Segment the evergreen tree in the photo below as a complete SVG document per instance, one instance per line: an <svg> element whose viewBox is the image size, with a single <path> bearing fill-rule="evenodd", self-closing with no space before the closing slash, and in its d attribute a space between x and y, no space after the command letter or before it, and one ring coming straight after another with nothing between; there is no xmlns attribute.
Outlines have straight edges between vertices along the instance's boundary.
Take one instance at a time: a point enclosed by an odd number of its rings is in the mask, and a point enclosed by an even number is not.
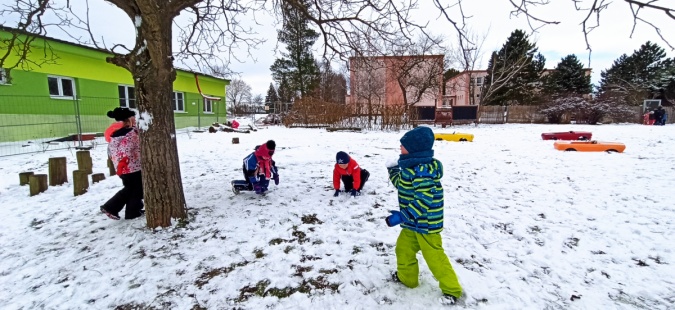
<svg viewBox="0 0 675 310"><path fill-rule="evenodd" d="M318 33L309 27L307 19L303 16L301 12L289 5L290 4L282 3L283 25L282 30L278 30L278 40L286 45L287 52L282 54L282 58L277 58L270 69L276 82L281 86L282 79L286 79L290 90L297 92L302 96L307 94L316 87L319 74L319 69L312 54L311 48L318 37ZM307 9L307 0L300 0L303 6Z"/></svg>
<svg viewBox="0 0 675 310"><path fill-rule="evenodd" d="M276 89L275 90L274 86L271 82L264 101L265 105L269 107L269 112L272 113L276 113L276 104L279 103L279 97L278 97Z"/></svg>
<svg viewBox="0 0 675 310"><path fill-rule="evenodd" d="M529 38L523 30L515 30L510 36L502 47L498 52L493 53L488 65L487 73L482 90L482 103L487 104L532 104L537 102L537 94L541 75L544 69L545 59L541 53L537 53L537 48L535 44L529 42Z"/></svg>
<svg viewBox="0 0 675 310"><path fill-rule="evenodd" d="M657 98L668 94L675 81L675 61L672 59L667 59L664 49L657 45L648 41L644 44L630 56L624 54L614 61L610 68L601 72L601 77L599 91L600 94L607 93L624 96L629 104L636 105L642 104L643 100Z"/></svg>
<svg viewBox="0 0 675 310"><path fill-rule="evenodd" d="M585 95L590 94L592 90L591 79L590 75L586 75L582 64L576 56L572 54L562 58L560 62L555 68L544 80L544 92L549 95L560 95L564 94L569 95Z"/></svg>
<svg viewBox="0 0 675 310"><path fill-rule="evenodd" d="M279 98L280 104L279 108L283 111L287 111L287 108L290 103L295 99L294 91L290 89L289 84L286 78L282 77L281 81L277 90L278 98Z"/></svg>

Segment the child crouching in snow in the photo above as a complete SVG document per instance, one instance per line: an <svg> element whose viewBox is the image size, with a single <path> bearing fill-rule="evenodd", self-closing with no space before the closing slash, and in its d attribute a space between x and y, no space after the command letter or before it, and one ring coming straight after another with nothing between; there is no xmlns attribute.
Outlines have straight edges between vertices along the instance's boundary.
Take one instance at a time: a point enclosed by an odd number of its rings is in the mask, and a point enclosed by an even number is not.
<svg viewBox="0 0 675 310"><path fill-rule="evenodd" d="M370 174L367 170L360 168L359 164L346 153L341 151L336 154L336 162L333 173L333 183L335 191L334 197L338 197L340 192L340 179L344 184L344 193L350 193L352 197L360 195L364 185L368 179Z"/></svg>
<svg viewBox="0 0 675 310"><path fill-rule="evenodd" d="M406 133L400 140L401 144L401 154L397 163L386 163L390 180L398 190L398 198L400 211L390 211L391 215L385 219L390 227L400 224L402 229L396 243L397 271L392 274L392 279L403 284L408 287L413 288L419 285L418 277L419 273L418 262L416 255L420 249L433 275L439 282L439 286L443 294L441 304L455 304L462 294L462 288L450 262L442 246L442 240L440 233L443 228L443 216L444 202L443 189L440 182L443 175L443 167L440 161L432 157L434 153L433 149L434 137L432 130L426 127L418 127Z"/></svg>
<svg viewBox="0 0 675 310"><path fill-rule="evenodd" d="M270 179L274 180L275 185L279 185L279 176L277 168L274 161L272 158L275 150L276 144L274 140L270 140L265 143L256 147L254 152L245 157L243 161L243 172L245 177L245 181L238 181L236 180L232 182L233 188L236 193L241 190L255 191L256 194L263 195L268 189Z"/></svg>

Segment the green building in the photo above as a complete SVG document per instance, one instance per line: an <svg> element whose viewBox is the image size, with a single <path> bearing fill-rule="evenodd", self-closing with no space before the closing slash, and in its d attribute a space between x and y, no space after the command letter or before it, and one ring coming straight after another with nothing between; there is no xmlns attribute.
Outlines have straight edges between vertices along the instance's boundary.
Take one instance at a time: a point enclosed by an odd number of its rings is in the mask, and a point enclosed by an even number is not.
<svg viewBox="0 0 675 310"><path fill-rule="evenodd" d="M16 63L16 51L11 51L5 63L5 68L0 68L0 142L66 137L79 133L102 133L113 121L106 116L106 112L118 106L135 108L135 95L132 76L127 70L106 62L106 57L112 56L102 50L43 36L34 36L26 65L7 70ZM165 103L173 107L177 129L188 127L208 127L212 122L226 122L226 90L229 80L190 71L177 69L177 76L174 82L172 101ZM0 58L7 50L7 40L11 38L13 29L0 27ZM202 93L197 89L197 79ZM19 39L25 41L27 37L23 36ZM208 97L214 99L205 99L202 94Z"/></svg>

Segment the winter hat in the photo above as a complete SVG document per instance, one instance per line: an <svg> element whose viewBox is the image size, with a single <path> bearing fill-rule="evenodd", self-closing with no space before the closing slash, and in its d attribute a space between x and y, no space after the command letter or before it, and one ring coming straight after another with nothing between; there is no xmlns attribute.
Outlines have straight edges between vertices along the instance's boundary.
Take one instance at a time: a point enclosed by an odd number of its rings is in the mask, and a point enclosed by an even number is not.
<svg viewBox="0 0 675 310"><path fill-rule="evenodd" d="M348 164L350 160L350 156L345 152L341 151L336 154L336 160L337 164Z"/></svg>
<svg viewBox="0 0 675 310"><path fill-rule="evenodd" d="M275 150L276 144L274 140L270 140L266 142L267 149L273 151Z"/></svg>
<svg viewBox="0 0 675 310"><path fill-rule="evenodd" d="M113 110L106 113L109 118L113 118L117 121L123 121L127 119L136 115L136 113L128 108L120 107L118 107Z"/></svg>
<svg viewBox="0 0 675 310"><path fill-rule="evenodd" d="M400 140L401 143L409 153L414 153L419 152L428 151L432 150L434 142L434 135L431 129L427 127L417 127L407 132Z"/></svg>

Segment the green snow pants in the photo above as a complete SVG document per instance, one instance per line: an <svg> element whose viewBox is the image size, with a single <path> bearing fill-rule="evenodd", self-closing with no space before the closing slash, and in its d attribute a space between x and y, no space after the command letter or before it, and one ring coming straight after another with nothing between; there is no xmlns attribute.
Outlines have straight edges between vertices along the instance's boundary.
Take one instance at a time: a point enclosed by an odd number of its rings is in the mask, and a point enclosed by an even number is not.
<svg viewBox="0 0 675 310"><path fill-rule="evenodd" d="M397 240L395 252L396 252L398 277L401 282L408 287L413 288L419 286L419 274L418 261L416 255L420 250L433 275L439 282L439 286L442 292L459 298L462 294L462 288L450 262L442 247L442 240L440 234L436 233L430 234L422 234L403 228Z"/></svg>

